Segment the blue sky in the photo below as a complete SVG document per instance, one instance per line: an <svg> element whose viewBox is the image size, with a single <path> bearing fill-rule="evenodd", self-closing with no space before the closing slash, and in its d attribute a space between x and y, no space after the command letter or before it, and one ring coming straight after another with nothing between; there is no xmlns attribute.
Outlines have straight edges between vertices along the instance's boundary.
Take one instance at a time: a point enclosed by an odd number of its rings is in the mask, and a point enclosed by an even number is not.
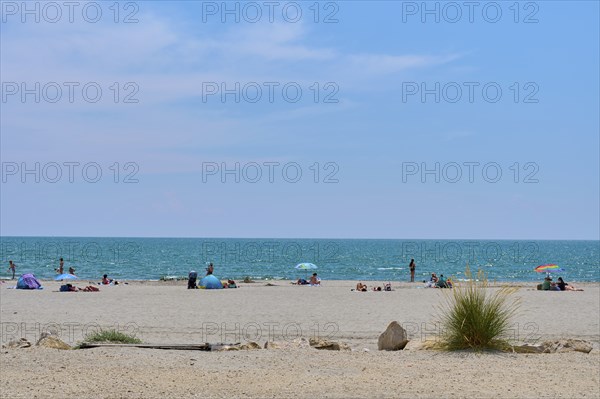
<svg viewBox="0 0 600 399"><path fill-rule="evenodd" d="M100 2L102 17L94 24L86 21L77 7L70 23L65 9L56 23L47 22L55 16L40 3L40 22L3 4L0 65L2 85L1 138L2 181L0 234L4 235L95 236L382 238L599 239L599 108L599 7L597 2L520 2L518 17L513 2L479 2L470 23L467 7L453 24L454 12L445 2L427 4L440 9L439 23L432 14L422 14L421 2L320 2L317 23L314 2L280 2L270 23L265 2L227 4L240 9L239 22L221 9L222 2L122 2L117 24L111 2ZM87 102L80 88L91 82L103 92L98 102ZM241 100L206 91L223 86L237 92ZM39 81L40 102L31 94L21 97L22 84L33 90ZM239 162L239 183L234 173L221 175L222 166L233 170ZM254 23L244 9L249 13L259 7L263 17ZM434 93L421 97L422 87L434 91L438 82L439 103ZM62 87L62 96L53 104L55 85ZM69 101L67 82L74 82L73 101ZM290 22L298 5L303 14L296 22ZM131 12L138 23L122 23ZM291 103L298 86L303 96ZM436 170L440 172L421 175L422 168ZM253 103L257 85L263 94ZM72 182L68 178L70 161L74 171ZM474 165L472 181L468 179L469 165ZM272 102L268 97L268 87L274 87ZM462 174L454 183L457 164ZM103 176L92 184L97 169ZM503 92L493 103L496 88ZM323 23L327 15L338 22ZM56 164L63 175L55 179ZM293 184L297 169L303 175ZM269 182L269 164L275 173ZM22 176L24 167L35 171ZM463 95L456 101L456 86Z"/></svg>

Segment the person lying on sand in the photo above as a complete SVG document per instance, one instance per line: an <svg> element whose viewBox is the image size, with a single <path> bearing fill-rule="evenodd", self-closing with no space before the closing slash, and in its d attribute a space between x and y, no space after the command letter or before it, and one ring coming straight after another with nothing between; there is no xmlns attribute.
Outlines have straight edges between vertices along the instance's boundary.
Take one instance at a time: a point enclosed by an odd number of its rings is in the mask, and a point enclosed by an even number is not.
<svg viewBox="0 0 600 399"><path fill-rule="evenodd" d="M373 291L382 291L382 287L380 286L376 286L378 287L373 287Z"/></svg>
<svg viewBox="0 0 600 399"><path fill-rule="evenodd" d="M566 283L562 278L563 277L559 277L557 282L556 285L561 291L583 291L583 289L580 289Z"/></svg>
<svg viewBox="0 0 600 399"><path fill-rule="evenodd" d="M75 292L79 291L88 292L95 292L99 291L99 288L92 286L86 286L86 287L82 289L72 285L73 284L67 284L60 287L60 291L63 292Z"/></svg>
<svg viewBox="0 0 600 399"><path fill-rule="evenodd" d="M366 284L362 284L362 282L359 282L356 287L356 291L365 292L368 290L367 286Z"/></svg>
<svg viewBox="0 0 600 399"><path fill-rule="evenodd" d="M310 283L306 280L301 278L299 278L296 283L292 283L294 284L299 285L307 285Z"/></svg>

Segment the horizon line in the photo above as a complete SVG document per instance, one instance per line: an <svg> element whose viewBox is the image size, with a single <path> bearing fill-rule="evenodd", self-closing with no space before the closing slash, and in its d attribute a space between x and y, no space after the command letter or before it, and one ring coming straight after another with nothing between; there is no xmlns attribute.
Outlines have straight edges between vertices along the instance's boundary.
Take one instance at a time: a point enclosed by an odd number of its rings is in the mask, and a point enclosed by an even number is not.
<svg viewBox="0 0 600 399"><path fill-rule="evenodd" d="M69 235L65 236L61 235L54 236L32 235L26 235L8 236L0 235L0 240L4 238L116 238L145 239L245 239L268 240L441 240L456 240L475 241L479 240L492 241L496 240L501 241L592 241L600 241L600 238L460 238L404 238L374 238L354 237L350 238L330 237L229 237L173 236L168 237L164 236L81 236Z"/></svg>

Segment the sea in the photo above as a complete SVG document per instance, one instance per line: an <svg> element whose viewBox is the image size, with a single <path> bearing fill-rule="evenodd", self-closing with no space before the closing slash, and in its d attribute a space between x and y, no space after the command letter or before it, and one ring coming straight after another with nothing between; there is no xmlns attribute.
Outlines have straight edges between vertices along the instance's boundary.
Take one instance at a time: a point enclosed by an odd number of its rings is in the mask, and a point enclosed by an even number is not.
<svg viewBox="0 0 600 399"><path fill-rule="evenodd" d="M560 240L500 240L312 239L184 238L104 238L82 237L0 237L1 262L5 265L0 271L0 278L9 278L8 261L13 260L17 268L17 274L32 273L43 280L55 278L60 258L64 258L64 273L72 266L77 276L83 279L98 280L106 273L110 278L125 280L152 280L185 278L192 269L202 275L210 262L214 263L214 273L218 278L240 280L248 277L254 280L304 279L315 271L322 280L409 281L408 264L412 258L416 262L416 281L427 280L432 272L465 280L467 267L474 273L482 271L490 281L508 282L515 281L539 281L544 275L533 270L539 265L556 264L563 270L556 273L567 281L600 282L600 241ZM308 270L296 269L299 263L313 263L316 268Z"/></svg>

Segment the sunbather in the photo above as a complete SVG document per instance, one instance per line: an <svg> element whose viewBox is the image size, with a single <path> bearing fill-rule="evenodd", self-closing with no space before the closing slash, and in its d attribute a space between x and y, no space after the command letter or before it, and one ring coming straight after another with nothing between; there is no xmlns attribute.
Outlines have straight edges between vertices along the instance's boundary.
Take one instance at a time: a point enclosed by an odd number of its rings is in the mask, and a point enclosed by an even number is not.
<svg viewBox="0 0 600 399"><path fill-rule="evenodd" d="M562 278L563 277L559 277L557 282L556 285L561 291L568 291L566 290L573 291L583 291L583 289L579 289L573 286L566 283Z"/></svg>
<svg viewBox="0 0 600 399"><path fill-rule="evenodd" d="M368 290L367 286L366 284L362 284L362 282L359 282L356 287L356 291L365 292Z"/></svg>

